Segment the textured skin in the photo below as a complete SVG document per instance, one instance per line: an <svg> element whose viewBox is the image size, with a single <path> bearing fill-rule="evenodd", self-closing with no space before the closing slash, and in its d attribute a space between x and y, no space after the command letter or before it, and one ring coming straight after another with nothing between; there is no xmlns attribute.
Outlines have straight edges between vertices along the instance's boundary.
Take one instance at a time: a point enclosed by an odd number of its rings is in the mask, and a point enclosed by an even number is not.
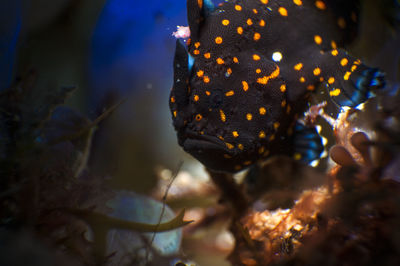
<svg viewBox="0 0 400 266"><path fill-rule="evenodd" d="M188 0L188 19L192 37L188 42L188 52L194 59L193 66L188 65L188 56L185 48L178 40L174 64L174 83L170 99L170 106L179 143L183 148L209 168L220 171L236 172L272 154L293 154L293 128L298 116L305 110L308 95L322 82L327 84L328 92L337 103L353 106L368 98L368 94L371 87L380 85L379 72L370 69L338 47L349 39L349 32L354 31L357 13L348 9L341 16L333 11L338 8L322 1L304 0L268 0L228 1L211 11L202 0ZM373 85L371 79L377 79Z"/></svg>

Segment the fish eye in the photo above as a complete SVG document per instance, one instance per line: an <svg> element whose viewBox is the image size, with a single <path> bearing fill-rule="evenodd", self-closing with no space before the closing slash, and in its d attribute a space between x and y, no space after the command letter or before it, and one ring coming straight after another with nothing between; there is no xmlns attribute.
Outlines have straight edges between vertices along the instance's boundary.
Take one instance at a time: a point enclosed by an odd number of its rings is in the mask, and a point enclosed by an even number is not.
<svg viewBox="0 0 400 266"><path fill-rule="evenodd" d="M197 121L201 121L203 117L202 116L201 114L197 114L195 117L196 122Z"/></svg>

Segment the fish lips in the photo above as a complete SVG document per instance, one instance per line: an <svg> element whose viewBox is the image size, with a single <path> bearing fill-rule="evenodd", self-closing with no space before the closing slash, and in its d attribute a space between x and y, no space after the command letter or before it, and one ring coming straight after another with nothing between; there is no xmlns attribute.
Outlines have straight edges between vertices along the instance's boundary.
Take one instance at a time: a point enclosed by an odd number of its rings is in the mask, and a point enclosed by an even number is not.
<svg viewBox="0 0 400 266"><path fill-rule="evenodd" d="M203 135L190 130L186 130L185 134L185 138L182 142L183 149L194 157L207 167L213 170L218 171L222 171L233 172L232 161L237 153L234 149L228 149L225 143L221 140L215 136Z"/></svg>

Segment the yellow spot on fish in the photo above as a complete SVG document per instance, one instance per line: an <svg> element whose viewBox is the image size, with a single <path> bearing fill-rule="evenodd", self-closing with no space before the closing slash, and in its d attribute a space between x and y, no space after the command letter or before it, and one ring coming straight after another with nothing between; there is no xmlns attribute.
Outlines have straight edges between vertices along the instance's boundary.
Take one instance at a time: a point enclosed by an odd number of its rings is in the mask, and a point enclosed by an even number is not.
<svg viewBox="0 0 400 266"><path fill-rule="evenodd" d="M334 77L330 77L328 80L329 85L330 84L333 84L335 82L335 78Z"/></svg>
<svg viewBox="0 0 400 266"><path fill-rule="evenodd" d="M286 90L286 85L284 84L283 83L280 87L280 90L283 94Z"/></svg>
<svg viewBox="0 0 400 266"><path fill-rule="evenodd" d="M279 122L275 122L273 125L275 130L277 130L279 128L280 124Z"/></svg>
<svg viewBox="0 0 400 266"><path fill-rule="evenodd" d="M319 9L321 10L325 10L326 8L326 4L322 1L319 0L315 2L315 6Z"/></svg>
<svg viewBox="0 0 400 266"><path fill-rule="evenodd" d="M338 51L339 50L336 49L332 50L331 54L334 56L337 56L338 55Z"/></svg>
<svg viewBox="0 0 400 266"><path fill-rule="evenodd" d="M254 34L254 38L253 36L254 41L258 41L261 37L260 33L255 32L257 33Z"/></svg>
<svg viewBox="0 0 400 266"><path fill-rule="evenodd" d="M253 13L255 14L259 14L258 13L257 9L253 9Z"/></svg>
<svg viewBox="0 0 400 266"><path fill-rule="evenodd" d="M262 2L260 3L267 4L268 4L268 0L259 0Z"/></svg>
<svg viewBox="0 0 400 266"><path fill-rule="evenodd" d="M265 77L259 78L257 79L257 83L261 84L266 85L270 79L273 79L279 76L280 72L280 68L277 66L275 70L268 76L263 76Z"/></svg>
<svg viewBox="0 0 400 266"><path fill-rule="evenodd" d="M288 115L291 111L291 107L288 103L286 110L286 112Z"/></svg>
<svg viewBox="0 0 400 266"><path fill-rule="evenodd" d="M265 85L268 83L268 79L265 75L264 77L260 78L257 79L257 83Z"/></svg>
<svg viewBox="0 0 400 266"><path fill-rule="evenodd" d="M260 56L256 54L253 54L253 60L256 61L260 60Z"/></svg>
<svg viewBox="0 0 400 266"><path fill-rule="evenodd" d="M304 77L300 77L299 81L302 83L304 83L306 81Z"/></svg>
<svg viewBox="0 0 400 266"><path fill-rule="evenodd" d="M278 10L278 11L281 15L282 16L288 16L288 12L287 11L284 7L280 7Z"/></svg>
<svg viewBox="0 0 400 266"><path fill-rule="evenodd" d="M202 9L203 4L203 0L197 0L199 8Z"/></svg>
<svg viewBox="0 0 400 266"><path fill-rule="evenodd" d="M259 23L259 26L264 27L265 26L265 22L262 18Z"/></svg>
<svg viewBox="0 0 400 266"><path fill-rule="evenodd" d="M342 29L346 28L346 22L344 18L343 17L339 17L337 22L339 27Z"/></svg>
<svg viewBox="0 0 400 266"><path fill-rule="evenodd" d="M201 121L202 119L202 115L201 114L197 114L195 118L196 121Z"/></svg>
<svg viewBox="0 0 400 266"><path fill-rule="evenodd" d="M249 18L248 18L246 22L249 26L253 24L252 20Z"/></svg>
<svg viewBox="0 0 400 266"><path fill-rule="evenodd" d="M235 5L235 10L240 11L242 10L242 7L239 5Z"/></svg>
<svg viewBox="0 0 400 266"><path fill-rule="evenodd" d="M199 48L200 44L200 42L197 42L194 44L195 48Z"/></svg>
<svg viewBox="0 0 400 266"><path fill-rule="evenodd" d="M252 119L252 114L251 113L247 113L246 115L246 119L249 121L253 120Z"/></svg>
<svg viewBox="0 0 400 266"><path fill-rule="evenodd" d="M225 143L227 148L229 149L233 149L234 147L235 146L231 144L226 142L227 143Z"/></svg>
<svg viewBox="0 0 400 266"><path fill-rule="evenodd" d="M256 73L258 74L261 73L261 69L257 68L259 69L256 69Z"/></svg>
<svg viewBox="0 0 400 266"><path fill-rule="evenodd" d="M317 76L321 74L321 69L317 67L317 68L314 69L313 72L314 75Z"/></svg>
<svg viewBox="0 0 400 266"><path fill-rule="evenodd" d="M282 100L281 105L281 107L285 107L286 105L286 100Z"/></svg>
<svg viewBox="0 0 400 266"><path fill-rule="evenodd" d="M277 66L275 70L273 71L269 77L272 79L273 78L275 78L279 76L280 72L280 68Z"/></svg>
<svg viewBox="0 0 400 266"><path fill-rule="evenodd" d="M353 72L357 69L357 65L353 65L351 68L352 73Z"/></svg>
<svg viewBox="0 0 400 266"><path fill-rule="evenodd" d="M238 63L239 62L237 58L238 57L233 57L233 61L234 63Z"/></svg>
<svg viewBox="0 0 400 266"><path fill-rule="evenodd" d="M210 78L208 76L204 76L203 79L203 80L205 83L209 83L210 82Z"/></svg>
<svg viewBox="0 0 400 266"><path fill-rule="evenodd" d="M346 66L348 63L348 59L346 58L342 58L344 59L341 59L340 63L342 66Z"/></svg>
<svg viewBox="0 0 400 266"><path fill-rule="evenodd" d="M246 81L242 81L243 90L246 91L249 89L248 83Z"/></svg>
<svg viewBox="0 0 400 266"><path fill-rule="evenodd" d="M215 43L217 44L221 44L223 41L222 37L219 36L215 38Z"/></svg>
<svg viewBox="0 0 400 266"><path fill-rule="evenodd" d="M324 80L323 76L322 78L321 76L319 79L320 82L323 82Z"/></svg>
<svg viewBox="0 0 400 266"><path fill-rule="evenodd" d="M355 12L352 12L351 15L351 19L354 21L352 22L357 22L357 16Z"/></svg>
<svg viewBox="0 0 400 266"><path fill-rule="evenodd" d="M293 134L293 127L290 127L287 131L287 135L290 136Z"/></svg>
<svg viewBox="0 0 400 266"><path fill-rule="evenodd" d="M223 21L222 19L222 24L225 26L229 25L230 21L226 19L224 19Z"/></svg>
<svg viewBox="0 0 400 266"><path fill-rule="evenodd" d="M335 90L331 91L330 92L330 96L338 96L341 92L341 90L337 88Z"/></svg>
<svg viewBox="0 0 400 266"><path fill-rule="evenodd" d="M203 70L199 70L197 73L198 78L199 77L202 77L204 75L204 71Z"/></svg>
<svg viewBox="0 0 400 266"><path fill-rule="evenodd" d="M217 64L224 64L224 60L220 58L217 58L216 60Z"/></svg>
<svg viewBox="0 0 400 266"><path fill-rule="evenodd" d="M242 34L243 32L243 28L241 27L237 27L237 32L238 34Z"/></svg>
<svg viewBox="0 0 400 266"><path fill-rule="evenodd" d="M196 49L192 52L196 55L200 54L200 51Z"/></svg>
<svg viewBox="0 0 400 266"><path fill-rule="evenodd" d="M348 80L351 74L351 72L346 72L344 76L344 80Z"/></svg>
<svg viewBox="0 0 400 266"><path fill-rule="evenodd" d="M294 68L295 70L300 71L302 69L303 65L302 63L299 63L295 65Z"/></svg>
<svg viewBox="0 0 400 266"><path fill-rule="evenodd" d="M264 131L260 131L259 134L259 138L265 138L266 136L265 132Z"/></svg>
<svg viewBox="0 0 400 266"><path fill-rule="evenodd" d="M243 150L244 148L243 144L240 144L239 142L238 147L240 150Z"/></svg>
<svg viewBox="0 0 400 266"><path fill-rule="evenodd" d="M206 59L209 59L211 55L209 54L211 53L205 53L204 56Z"/></svg>
<svg viewBox="0 0 400 266"><path fill-rule="evenodd" d="M175 103L175 98L172 96L170 99L171 103Z"/></svg>
<svg viewBox="0 0 400 266"><path fill-rule="evenodd" d="M299 153L295 153L294 155L294 159L296 160L300 160L302 157L303 156Z"/></svg>
<svg viewBox="0 0 400 266"><path fill-rule="evenodd" d="M294 4L295 4L299 6L303 5L302 4L302 1L300 0L293 0Z"/></svg>
<svg viewBox="0 0 400 266"><path fill-rule="evenodd" d="M266 113L266 108L262 107L260 107L259 110L260 115L265 115Z"/></svg>
<svg viewBox="0 0 400 266"><path fill-rule="evenodd" d="M315 90L315 86L313 85L308 85L307 88L307 90L311 91Z"/></svg>
<svg viewBox="0 0 400 266"><path fill-rule="evenodd" d="M237 131L233 131L232 133L233 137L237 138L239 135Z"/></svg>
<svg viewBox="0 0 400 266"><path fill-rule="evenodd" d="M331 45L332 49L337 49L337 45L335 41L331 41Z"/></svg>
<svg viewBox="0 0 400 266"><path fill-rule="evenodd" d="M176 117L177 115L177 111L173 111L173 116Z"/></svg>
<svg viewBox="0 0 400 266"><path fill-rule="evenodd" d="M229 75L232 73L232 69L230 68L229 69L228 67L227 72Z"/></svg>
<svg viewBox="0 0 400 266"><path fill-rule="evenodd" d="M243 164L247 166L253 163L250 161L245 161Z"/></svg>
<svg viewBox="0 0 400 266"><path fill-rule="evenodd" d="M224 138L222 136L218 136L219 139L223 141L224 141Z"/></svg>
<svg viewBox="0 0 400 266"><path fill-rule="evenodd" d="M275 135L274 134L270 136L269 141L273 141L275 139Z"/></svg>
<svg viewBox="0 0 400 266"><path fill-rule="evenodd" d="M198 95L194 95L194 99L193 97L194 101L198 102L197 101L199 100L199 96Z"/></svg>
<svg viewBox="0 0 400 266"><path fill-rule="evenodd" d="M232 96L234 95L234 91L232 90L225 93L225 94L227 97Z"/></svg>
<svg viewBox="0 0 400 266"><path fill-rule="evenodd" d="M314 38L315 43L319 45L322 43L322 40L321 36L317 35L315 35Z"/></svg>
<svg viewBox="0 0 400 266"><path fill-rule="evenodd" d="M219 112L220 110L220 117L222 122L225 122L226 120L226 116L224 112L222 112L224 111L220 109Z"/></svg>
<svg viewBox="0 0 400 266"><path fill-rule="evenodd" d="M205 91L206 95L209 96L210 96L211 93L209 91Z"/></svg>

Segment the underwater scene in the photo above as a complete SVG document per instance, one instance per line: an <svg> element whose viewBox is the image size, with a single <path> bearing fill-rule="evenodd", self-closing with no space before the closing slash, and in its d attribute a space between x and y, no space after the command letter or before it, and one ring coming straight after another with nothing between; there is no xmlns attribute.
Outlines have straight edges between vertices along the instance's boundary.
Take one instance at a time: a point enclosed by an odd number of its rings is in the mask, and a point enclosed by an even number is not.
<svg viewBox="0 0 400 266"><path fill-rule="evenodd" d="M0 265L9 266L31 265L36 266L155 266L358 265L400 265L400 0L76 0L1 0L0 9Z"/></svg>

